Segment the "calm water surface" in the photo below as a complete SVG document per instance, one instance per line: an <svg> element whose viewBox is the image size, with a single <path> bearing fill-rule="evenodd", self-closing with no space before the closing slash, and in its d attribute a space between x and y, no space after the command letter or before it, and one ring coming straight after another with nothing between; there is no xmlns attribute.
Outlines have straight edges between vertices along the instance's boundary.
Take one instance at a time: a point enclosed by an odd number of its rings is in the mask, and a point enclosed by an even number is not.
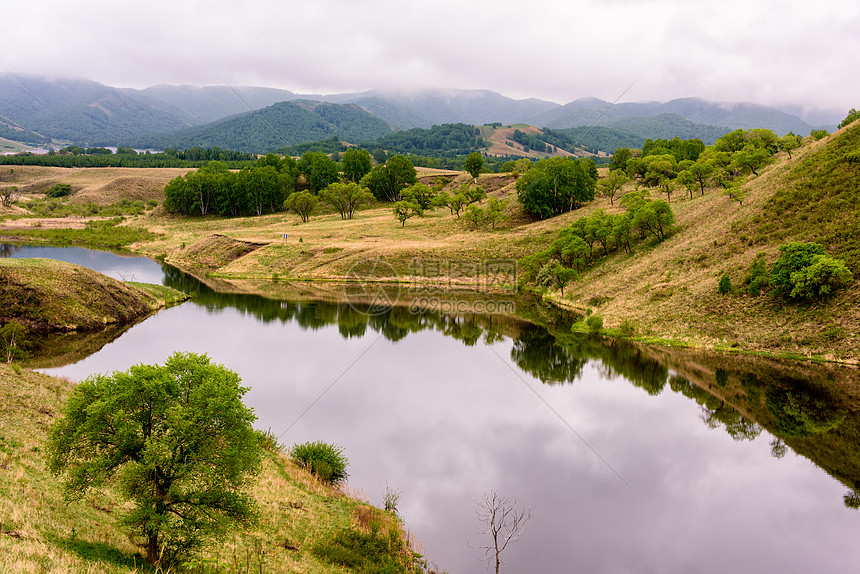
<svg viewBox="0 0 860 574"><path fill-rule="evenodd" d="M860 564L860 513L845 506L846 483L860 479L855 408L815 392L800 391L791 375L769 373L768 368L719 364L713 393L748 397L738 410L690 381L696 372L713 373L712 359L699 358L689 370L659 362L641 350L568 335L560 341L544 328L491 317L451 317L411 314L404 307L369 319L345 304L280 302L255 296L221 295L147 259L114 258L109 254L72 249L24 248L11 255L63 258L114 276L133 274L137 281L164 282L198 291L198 299L156 314L81 362L47 371L80 380L96 372L123 370L136 363L162 363L174 350L203 352L237 372L251 389L245 400L257 411L259 428L270 428L286 444L318 439L341 445L349 459L350 484L381 507L386 485L402 491L401 514L431 560L451 572L486 572L475 548L489 542L477 532L476 503L490 488L533 511L521 540L504 551L505 572L850 572Z"/></svg>

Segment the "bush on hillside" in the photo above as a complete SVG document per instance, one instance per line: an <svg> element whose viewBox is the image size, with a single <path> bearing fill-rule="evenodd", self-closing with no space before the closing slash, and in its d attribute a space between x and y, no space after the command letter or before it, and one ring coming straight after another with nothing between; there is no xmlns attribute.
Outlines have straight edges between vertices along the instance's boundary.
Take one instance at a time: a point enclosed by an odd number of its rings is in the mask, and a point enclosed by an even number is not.
<svg viewBox="0 0 860 574"><path fill-rule="evenodd" d="M348 476L346 469L348 462L347 458L343 455L343 448L319 441L294 445L291 449L289 455L292 460L312 473L324 482L337 485L345 481Z"/></svg>
<svg viewBox="0 0 860 574"><path fill-rule="evenodd" d="M826 297L835 291L848 285L853 279L853 275L842 260L836 259L827 254L821 244L794 242L780 246L780 254L771 271L770 284L776 295L794 299L814 299Z"/></svg>
<svg viewBox="0 0 860 574"><path fill-rule="evenodd" d="M838 126L840 129L852 123L858 119L860 119L860 113L857 109L851 108L851 109L845 119Z"/></svg>
<svg viewBox="0 0 860 574"><path fill-rule="evenodd" d="M768 287L770 279L763 253L760 253L752 263L744 280L744 283L747 287L748 294L755 296L760 294L760 292Z"/></svg>
<svg viewBox="0 0 860 574"><path fill-rule="evenodd" d="M71 184L56 184L45 192L45 195L50 198L57 198L67 196L71 193Z"/></svg>

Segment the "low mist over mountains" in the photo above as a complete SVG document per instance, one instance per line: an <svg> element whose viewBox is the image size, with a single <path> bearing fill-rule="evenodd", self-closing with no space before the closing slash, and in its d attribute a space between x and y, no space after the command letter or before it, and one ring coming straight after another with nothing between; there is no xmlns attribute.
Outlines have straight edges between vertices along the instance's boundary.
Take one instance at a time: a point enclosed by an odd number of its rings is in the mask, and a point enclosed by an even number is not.
<svg viewBox="0 0 860 574"><path fill-rule="evenodd" d="M0 73L0 138L21 133L19 141L38 142L40 138L83 145L148 145L162 147L216 146L239 150L263 152L290 144L336 136L348 141L374 140L392 131L450 123L480 125L495 122L506 124L520 123L559 129L596 125L636 133L648 133L650 137L700 137L707 141L735 128L769 128L782 135L790 131L804 135L818 126L811 126L795 115L765 106L742 103L719 103L696 98L682 98L663 103L649 102L612 104L596 98L582 98L564 105L537 99L516 100L491 91L477 90L427 89L413 92L368 92L328 95L301 95L285 90L259 87L199 86L155 86L141 90L115 88L85 79L63 79L32 75Z"/></svg>

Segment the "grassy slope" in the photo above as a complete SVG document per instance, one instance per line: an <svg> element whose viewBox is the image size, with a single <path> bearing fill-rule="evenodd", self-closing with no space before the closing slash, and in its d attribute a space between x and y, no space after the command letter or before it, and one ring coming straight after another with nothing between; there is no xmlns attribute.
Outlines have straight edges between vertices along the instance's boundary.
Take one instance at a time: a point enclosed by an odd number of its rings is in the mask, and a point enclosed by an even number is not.
<svg viewBox="0 0 860 574"><path fill-rule="evenodd" d="M19 188L18 194L26 198L38 196L58 183L66 183L73 186L69 201L79 203L93 202L101 205L107 205L123 199L148 201L152 199L162 202L164 186L172 179L192 171L187 168L67 168L32 166L1 166L0 171L0 181L4 185L14 185Z"/></svg>
<svg viewBox="0 0 860 574"><path fill-rule="evenodd" d="M93 573L148 572L136 548L115 522L124 504L110 492L89 494L79 501L64 502L61 483L47 471L43 453L47 432L73 387L73 383L0 363L0 492L0 572L54 572ZM367 532L368 523L379 522L382 532L399 527L390 515L323 485L305 471L292 464L281 452L268 452L263 469L252 490L260 510L260 522L249 530L210 544L200 556L212 567L219 565L229 572L249 571L323 573L345 571L340 567L320 561L309 550L317 543L327 544L335 532L345 529Z"/></svg>
<svg viewBox="0 0 860 574"><path fill-rule="evenodd" d="M12 319L21 321L37 332L98 329L110 324L130 322L167 305L184 300L186 296L168 287L122 282L77 265L49 259L0 259L0 276L5 286L0 298L0 322L5 323Z"/></svg>
<svg viewBox="0 0 860 574"><path fill-rule="evenodd" d="M705 347L730 347L734 345L750 350L802 355L856 362L860 356L860 281L823 304L787 303L765 295L754 297L739 293L724 297L717 293L717 281L724 272L730 275L733 285L743 290L743 279L756 254L763 253L769 265L777 259L779 245L791 241L812 241L827 235L815 232L801 221L814 218L822 228L840 228L842 218L829 216L817 203L808 201L791 204L800 215L796 218L773 213L773 198L790 192L799 178L797 166L817 164L817 154L825 153L843 133L805 147L790 160L784 156L745 186L745 201L742 207L713 190L691 200L672 200L680 230L667 241L651 248L638 249L630 256L619 255L602 264L565 292L565 301L586 311L599 297L607 300L592 308L604 316L608 327L619 326L624 319L638 325L641 332ZM855 247L824 241L826 247L841 258ZM780 233L752 232L774 221ZM811 195L827 195L829 186L816 189ZM860 124L854 124L854 133L860 132Z"/></svg>

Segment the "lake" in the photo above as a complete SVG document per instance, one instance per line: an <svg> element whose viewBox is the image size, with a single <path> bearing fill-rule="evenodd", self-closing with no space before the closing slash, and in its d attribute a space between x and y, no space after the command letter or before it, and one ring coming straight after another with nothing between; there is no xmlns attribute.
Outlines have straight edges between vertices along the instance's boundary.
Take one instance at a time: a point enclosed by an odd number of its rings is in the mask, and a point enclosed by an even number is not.
<svg viewBox="0 0 860 574"><path fill-rule="evenodd" d="M134 363L162 363L174 350L204 353L238 373L250 390L245 399L258 415L257 427L272 430L285 445L317 439L341 445L349 460L350 486L381 507L386 487L402 491L399 512L430 560L449 572L485 572L477 547L490 542L478 532L477 503L491 489L532 511L521 538L502 554L503 572L848 572L860 562L860 511L853 508L860 485L860 427L855 369L649 347L569 333L562 319L533 302L517 303L517 314L541 322L542 326L508 315L420 313L406 306L387 308L220 292L176 270L147 259L79 249L4 246L0 252L11 257L51 257L85 265L117 278L168 284L196 294L190 302L160 312L129 329L80 362L44 371L80 380L94 373L126 369Z"/></svg>

